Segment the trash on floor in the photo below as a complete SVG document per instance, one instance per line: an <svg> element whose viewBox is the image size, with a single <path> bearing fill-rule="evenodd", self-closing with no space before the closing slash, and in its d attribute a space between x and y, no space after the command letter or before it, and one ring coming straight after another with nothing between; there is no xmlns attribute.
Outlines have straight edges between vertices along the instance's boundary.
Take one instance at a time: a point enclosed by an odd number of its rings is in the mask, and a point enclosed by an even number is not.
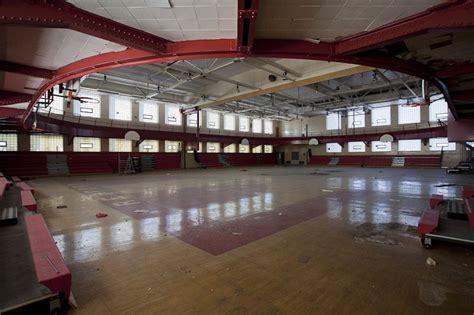
<svg viewBox="0 0 474 315"><path fill-rule="evenodd" d="M67 205L60 205L55 208L59 209L62 209L67 208Z"/></svg>
<svg viewBox="0 0 474 315"><path fill-rule="evenodd" d="M96 218L103 218L108 216L108 215L104 213L100 213L100 212L96 214Z"/></svg>
<svg viewBox="0 0 474 315"><path fill-rule="evenodd" d="M426 264L433 266L436 266L437 264L437 263L433 258L429 257L426 259Z"/></svg>

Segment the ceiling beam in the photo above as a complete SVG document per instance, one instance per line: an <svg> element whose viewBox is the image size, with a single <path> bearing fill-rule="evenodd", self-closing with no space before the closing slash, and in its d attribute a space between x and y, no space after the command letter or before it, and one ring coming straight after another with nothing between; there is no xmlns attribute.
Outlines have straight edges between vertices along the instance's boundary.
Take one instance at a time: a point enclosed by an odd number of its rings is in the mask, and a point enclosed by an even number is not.
<svg viewBox="0 0 474 315"><path fill-rule="evenodd" d="M293 82L289 82L281 84L266 88L259 89L259 90L242 93L222 97L216 100L209 102L203 103L193 106L202 109L214 106L221 105L231 102L255 97L263 95L303 86L329 80L354 74L374 70L368 67L362 66L354 66L349 68L332 72L315 75L314 76L298 80Z"/></svg>
<svg viewBox="0 0 474 315"><path fill-rule="evenodd" d="M344 38L337 43L335 53L338 54L354 54L358 52L376 47L380 47L417 35L436 30L449 30L451 31L460 30L474 26L474 6L472 0L451 0L422 12L380 27L374 30L357 34Z"/></svg>
<svg viewBox="0 0 474 315"><path fill-rule="evenodd" d="M54 70L45 69L17 63L1 60L0 61L0 70L5 72L21 74L29 76L47 79L52 79L54 74Z"/></svg>
<svg viewBox="0 0 474 315"><path fill-rule="evenodd" d="M165 54L167 51L167 45L173 42L154 35L114 21L106 18L78 8L71 4L65 1L51 0L33 1L25 0L2 0L0 3L0 12L1 10L0 24L16 26L19 25L52 28L66 28L122 45L126 47L134 48L159 54Z"/></svg>
<svg viewBox="0 0 474 315"><path fill-rule="evenodd" d="M4 90L0 90L0 106L4 106L9 105L21 103L30 102L33 96L33 95L29 94L10 91Z"/></svg>
<svg viewBox="0 0 474 315"><path fill-rule="evenodd" d="M245 53L248 53L252 51L254 39L256 20L257 17L259 0L238 0L237 32L237 51Z"/></svg>

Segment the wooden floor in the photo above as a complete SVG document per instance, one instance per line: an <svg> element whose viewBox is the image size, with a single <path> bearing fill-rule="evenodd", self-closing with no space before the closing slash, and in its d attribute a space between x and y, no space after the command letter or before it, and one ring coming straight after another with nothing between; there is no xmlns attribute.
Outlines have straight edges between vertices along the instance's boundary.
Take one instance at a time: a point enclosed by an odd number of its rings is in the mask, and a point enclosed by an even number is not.
<svg viewBox="0 0 474 315"><path fill-rule="evenodd" d="M70 314L448 314L472 314L474 310L474 248L436 243L433 250L422 249L415 228L419 215L427 207L430 193L441 193L448 197L460 196L460 186L434 187L444 183L474 184L473 176L447 175L440 170L290 167L269 167L263 168L178 171L119 176L115 175L45 178L33 180L40 208L73 276L73 291L79 307ZM425 262L428 256L437 261L437 266L428 266ZM96 219L97 212L107 213L107 218Z"/></svg>

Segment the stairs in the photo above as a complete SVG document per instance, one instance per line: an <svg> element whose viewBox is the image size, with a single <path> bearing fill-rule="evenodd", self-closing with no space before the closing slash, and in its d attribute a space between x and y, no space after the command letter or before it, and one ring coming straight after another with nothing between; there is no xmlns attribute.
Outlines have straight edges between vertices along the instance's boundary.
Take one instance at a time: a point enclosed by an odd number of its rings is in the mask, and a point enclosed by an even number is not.
<svg viewBox="0 0 474 315"><path fill-rule="evenodd" d="M51 155L47 155L47 163L48 175L69 175L69 168L67 162L67 155L63 154L53 154L55 155L49 154Z"/></svg>
<svg viewBox="0 0 474 315"><path fill-rule="evenodd" d="M142 171L150 171L154 170L155 160L154 156L152 155L142 155L141 158L141 163Z"/></svg>
<svg viewBox="0 0 474 315"><path fill-rule="evenodd" d="M225 154L219 154L218 156L218 160L223 166L227 167L231 167L231 164L228 162Z"/></svg>
<svg viewBox="0 0 474 315"><path fill-rule="evenodd" d="M392 161L392 165L390 166L395 167L404 167L405 165L405 157L393 157Z"/></svg>
<svg viewBox="0 0 474 315"><path fill-rule="evenodd" d="M339 162L339 157L331 157L331 158L328 164L330 166L336 166Z"/></svg>

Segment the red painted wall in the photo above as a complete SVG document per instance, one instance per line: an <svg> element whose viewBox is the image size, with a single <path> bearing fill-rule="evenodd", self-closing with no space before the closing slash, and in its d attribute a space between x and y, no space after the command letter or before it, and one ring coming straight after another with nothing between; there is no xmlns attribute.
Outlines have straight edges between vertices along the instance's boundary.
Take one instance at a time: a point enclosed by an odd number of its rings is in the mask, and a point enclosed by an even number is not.
<svg viewBox="0 0 474 315"><path fill-rule="evenodd" d="M383 167L387 167L391 166L393 157L399 157L402 155L363 155L359 156L351 155L338 155L339 161L337 165L344 166L362 166ZM424 167L441 167L441 160L439 155L434 156L432 155L420 155L414 156L405 156L405 166ZM331 156L312 156L308 164L317 165L328 165L331 158Z"/></svg>

